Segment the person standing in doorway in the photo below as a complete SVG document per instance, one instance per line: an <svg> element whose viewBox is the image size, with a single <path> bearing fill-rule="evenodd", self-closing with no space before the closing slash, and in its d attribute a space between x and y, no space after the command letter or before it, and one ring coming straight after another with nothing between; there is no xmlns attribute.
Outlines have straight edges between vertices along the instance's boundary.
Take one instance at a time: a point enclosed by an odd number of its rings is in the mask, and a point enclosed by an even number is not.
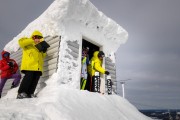
<svg viewBox="0 0 180 120"><path fill-rule="evenodd" d="M21 74L17 72L18 70L18 66L15 60L14 59L10 59L10 53L6 51L2 51L2 60L0 60L0 68L1 74L0 72L1 77L0 84L0 99L1 97L2 91L7 80L12 78L13 79L15 80L12 83L11 89L12 88L14 88L18 86L20 82L21 76Z"/></svg>
<svg viewBox="0 0 180 120"><path fill-rule="evenodd" d="M22 38L19 40L19 44L23 51L21 67L21 72L25 74L25 75L20 85L18 92L17 99L30 98L36 97L34 94L36 87L38 83L39 79L42 74L43 69L44 59L45 58L47 49L42 50L44 51L39 51L36 47L35 45L39 44L40 42L44 41L44 39L42 33L38 31L34 31L31 36L30 38Z"/></svg>
<svg viewBox="0 0 180 120"><path fill-rule="evenodd" d="M85 90L86 89L87 75L88 77L87 72L87 67L89 64L89 57L88 53L89 49L88 47L84 48L83 47L82 54L82 60L81 67L82 65L81 70L81 85L80 83L81 90Z"/></svg>
<svg viewBox="0 0 180 120"><path fill-rule="evenodd" d="M95 71L96 72L101 72L99 73L109 75L110 73L103 68L102 67L103 59L105 55L103 51L95 51L91 60L90 59L90 64L88 66L88 73L89 77L88 82L90 83L88 83L89 85L88 90L94 92L94 90L92 88L94 84Z"/></svg>

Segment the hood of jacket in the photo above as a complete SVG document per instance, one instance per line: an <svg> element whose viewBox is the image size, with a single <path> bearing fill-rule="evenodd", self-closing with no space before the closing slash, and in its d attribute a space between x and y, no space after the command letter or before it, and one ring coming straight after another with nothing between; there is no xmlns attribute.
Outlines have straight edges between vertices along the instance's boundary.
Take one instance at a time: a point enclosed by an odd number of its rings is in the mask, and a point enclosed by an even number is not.
<svg viewBox="0 0 180 120"><path fill-rule="evenodd" d="M11 54L8 52L3 50L1 53L2 57L2 59L6 59L4 56L5 53Z"/></svg>
<svg viewBox="0 0 180 120"><path fill-rule="evenodd" d="M41 42L44 41L44 38L43 36L41 32L37 30L36 30L32 33L31 38L32 40L34 35L35 37L36 35L39 36L43 37L42 39L40 39Z"/></svg>
<svg viewBox="0 0 180 120"><path fill-rule="evenodd" d="M32 39L32 37L38 35L36 36L40 36L43 37L42 33L40 31L36 30L32 33L31 37Z"/></svg>
<svg viewBox="0 0 180 120"><path fill-rule="evenodd" d="M95 51L93 55L94 59L100 59L98 57L99 51Z"/></svg>

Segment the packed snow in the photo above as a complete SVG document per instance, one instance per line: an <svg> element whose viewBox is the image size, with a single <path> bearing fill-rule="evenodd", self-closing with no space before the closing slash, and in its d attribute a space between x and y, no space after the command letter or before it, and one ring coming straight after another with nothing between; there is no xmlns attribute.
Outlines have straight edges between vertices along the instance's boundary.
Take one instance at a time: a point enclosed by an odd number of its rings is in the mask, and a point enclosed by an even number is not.
<svg viewBox="0 0 180 120"><path fill-rule="evenodd" d="M76 89L72 89L64 86L57 86L57 82L59 79L57 74L54 74L47 82L47 86L39 93L37 98L25 99L15 99L17 92L17 88L9 91L7 95L0 100L0 119L3 120L149 120L151 119L143 115L132 105L126 100L119 96L115 95L104 95Z"/></svg>
<svg viewBox="0 0 180 120"><path fill-rule="evenodd" d="M46 82L46 87L41 90L38 94L38 98L24 99L16 99L17 93L18 88L11 89L6 96L0 99L0 119L3 120L151 120L142 114L130 103L125 99L119 96L115 95L102 95L102 94L79 90L79 81L77 75L80 71L79 58L77 61L73 61L78 66L75 68L72 67L72 61L67 61L64 57L66 52L59 54L59 61L58 68L57 72L52 75ZM112 20L104 15L101 11L100 13L95 6L91 4L89 0L55 0L49 8L38 18L31 23L18 35L10 42L6 45L4 49L12 53L19 49L18 41L19 37L30 36L33 30L40 30L44 36L52 35L50 36L59 35L63 36L61 42L60 51L67 48L67 47L64 41L71 40L82 40L82 37L80 37L80 33L89 38L95 39L97 43L101 43L104 47L103 51L105 51L106 55L113 53L118 49L119 45L126 42L128 35L126 31ZM72 69L67 70L67 66ZM69 80L69 75L73 79ZM112 46L114 47L107 47Z"/></svg>

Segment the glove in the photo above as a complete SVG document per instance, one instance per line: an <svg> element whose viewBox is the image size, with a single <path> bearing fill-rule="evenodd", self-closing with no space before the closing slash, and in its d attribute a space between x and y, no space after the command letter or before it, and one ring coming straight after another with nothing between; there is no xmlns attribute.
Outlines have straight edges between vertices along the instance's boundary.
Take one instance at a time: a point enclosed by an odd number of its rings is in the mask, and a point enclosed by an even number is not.
<svg viewBox="0 0 180 120"><path fill-rule="evenodd" d="M7 63L12 69L14 65L13 66L13 62L9 62Z"/></svg>
<svg viewBox="0 0 180 120"><path fill-rule="evenodd" d="M107 71L105 71L105 74L107 75L111 74Z"/></svg>

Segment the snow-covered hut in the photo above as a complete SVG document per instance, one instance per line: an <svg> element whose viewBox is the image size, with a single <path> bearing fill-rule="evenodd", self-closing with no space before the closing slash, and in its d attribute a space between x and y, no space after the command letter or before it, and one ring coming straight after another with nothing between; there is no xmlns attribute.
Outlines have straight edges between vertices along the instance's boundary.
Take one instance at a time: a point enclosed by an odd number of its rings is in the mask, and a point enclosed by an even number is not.
<svg viewBox="0 0 180 120"><path fill-rule="evenodd" d="M98 50L104 51L105 55L103 66L111 73L112 81L116 81L116 74L115 53L121 44L125 43L128 37L128 33L119 25L116 22L109 18L101 12L88 0L55 0L49 7L45 12L32 22L18 35L10 42L5 46L5 50L6 50L12 53L11 57L15 59L20 66L21 60L21 50L18 45L18 39L24 36L30 36L34 30L38 30L42 32L45 37L45 39L51 46L48 50L47 54L47 58L45 60L44 73L39 82L39 86L37 89L39 90L45 86L45 80L52 76L52 74L57 72L59 78L56 84L63 84L76 89L79 89L80 82L81 64L81 56L83 47L89 47L90 49L89 53L91 58L93 49ZM101 91L105 91L105 77L103 74L101 77L102 82ZM6 85L3 93L6 94L10 85L10 81ZM116 91L116 85L115 83L112 90Z"/></svg>

